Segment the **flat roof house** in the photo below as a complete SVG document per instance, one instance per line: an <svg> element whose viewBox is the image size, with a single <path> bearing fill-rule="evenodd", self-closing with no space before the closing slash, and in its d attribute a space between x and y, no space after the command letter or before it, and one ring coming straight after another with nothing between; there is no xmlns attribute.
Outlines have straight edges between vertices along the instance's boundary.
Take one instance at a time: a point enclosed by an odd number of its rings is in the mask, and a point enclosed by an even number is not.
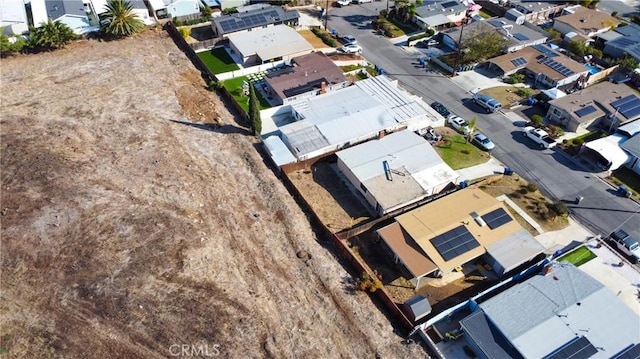
<svg viewBox="0 0 640 359"><path fill-rule="evenodd" d="M286 60L303 55L313 52L313 46L302 37L298 32L286 25L283 24L270 27L257 29L253 31L236 33L229 35L229 45L233 53L240 57L245 66L267 63L271 61Z"/></svg>
<svg viewBox="0 0 640 359"><path fill-rule="evenodd" d="M550 359L573 358L637 358L640 354L640 318L612 292L602 284L571 264L554 262L539 274L479 304L475 311L460 321L465 340L479 358L541 358Z"/></svg>
<svg viewBox="0 0 640 359"><path fill-rule="evenodd" d="M298 25L299 17L299 13L295 10L285 10L281 7L273 6L266 4L262 4L255 8L251 8L247 11L240 11L236 13L213 18L212 21L212 28L216 36L221 37L227 37L231 34L250 31L254 29L282 24L296 26Z"/></svg>
<svg viewBox="0 0 640 359"><path fill-rule="evenodd" d="M417 6L414 18L414 22L424 29L430 28L437 30L447 27L452 24L460 24L465 17L467 9L467 6L456 0L451 0L447 1L424 1L423 6Z"/></svg>
<svg viewBox="0 0 640 359"><path fill-rule="evenodd" d="M439 156L428 141L411 131L400 131L385 136L379 139L369 141L337 152L337 166L343 175L366 200L372 209L379 215L383 215L439 193L451 185L457 183L459 175L448 166Z"/></svg>
<svg viewBox="0 0 640 359"><path fill-rule="evenodd" d="M554 51L545 45L533 45L518 51L499 56L488 60L489 68L496 67L503 71L505 76L512 74L523 69L535 76L535 81L538 83L548 87L556 87L571 83L588 74L589 70L585 66L562 54Z"/></svg>
<svg viewBox="0 0 640 359"><path fill-rule="evenodd" d="M587 40L598 34L608 31L613 27L620 23L616 18L605 12L587 8L578 5L571 7L566 7L563 11L564 15L556 17L554 20L553 28L565 36L571 33L575 33L582 39Z"/></svg>
<svg viewBox="0 0 640 359"><path fill-rule="evenodd" d="M264 79L267 87L267 91L274 97L278 105L291 102L309 96L313 96L322 91L327 91L346 86L347 79L342 70L330 59L322 52L312 52L312 53L296 57L291 60L291 64L268 74Z"/></svg>
<svg viewBox="0 0 640 359"><path fill-rule="evenodd" d="M279 141L288 149L298 162L320 157L379 136L380 131L393 132L405 128L411 131L416 131L431 126L444 125L443 119L436 116L434 111L418 97L405 92L398 88L397 81L391 81L385 76L378 76L355 82L353 85L317 96L305 98L292 103L271 109L276 114L269 116L263 116L263 138L275 137L269 144L274 145ZM272 154L271 149L267 145L267 150ZM282 147L278 145L274 151ZM286 163L278 163L279 167Z"/></svg>
<svg viewBox="0 0 640 359"><path fill-rule="evenodd" d="M378 236L382 239L392 254L396 263L401 264L408 270L412 277L411 281L416 285L418 279L435 271L448 272L486 254L486 261L499 276L532 259L544 251L544 247L515 221L503 203L476 188L466 188L396 217L395 222L377 231Z"/></svg>
<svg viewBox="0 0 640 359"><path fill-rule="evenodd" d="M463 42L470 37L489 31L494 31L503 36L508 41L504 52L513 52L521 49L525 47L545 43L547 40L547 36L538 31L522 25L519 25L512 21L505 18L498 18L485 21L475 21L465 26L462 38ZM443 31L443 43L452 48L457 49L459 44L461 28L458 27Z"/></svg>
<svg viewBox="0 0 640 359"><path fill-rule="evenodd" d="M548 102L550 106L547 113L546 118L552 122L563 126L566 130L574 132L579 128L586 128L597 122L601 125L609 127L613 124L613 128L640 118L640 99L634 91L624 84L617 84L609 82L601 82L575 93Z"/></svg>

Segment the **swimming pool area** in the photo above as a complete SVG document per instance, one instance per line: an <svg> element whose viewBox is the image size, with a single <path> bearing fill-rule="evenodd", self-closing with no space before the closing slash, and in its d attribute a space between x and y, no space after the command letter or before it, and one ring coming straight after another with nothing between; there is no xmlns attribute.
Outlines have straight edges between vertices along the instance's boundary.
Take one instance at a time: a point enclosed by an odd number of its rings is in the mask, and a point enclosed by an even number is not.
<svg viewBox="0 0 640 359"><path fill-rule="evenodd" d="M583 65L590 70L589 71L589 72L591 75L599 73L601 70L596 66L587 63Z"/></svg>

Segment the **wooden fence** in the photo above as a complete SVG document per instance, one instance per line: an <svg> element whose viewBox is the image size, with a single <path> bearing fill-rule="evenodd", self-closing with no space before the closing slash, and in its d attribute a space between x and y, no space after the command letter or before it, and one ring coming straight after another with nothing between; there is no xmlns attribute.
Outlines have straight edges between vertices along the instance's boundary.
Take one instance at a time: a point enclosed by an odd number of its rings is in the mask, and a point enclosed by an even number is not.
<svg viewBox="0 0 640 359"><path fill-rule="evenodd" d="M202 13L198 13L196 14L187 15L181 16L176 16L171 18L171 19L173 22L178 21L183 22L202 19L206 16Z"/></svg>
<svg viewBox="0 0 640 359"><path fill-rule="evenodd" d="M206 49L212 48L219 44L221 42L226 41L224 38L220 37L219 38L215 38L202 41L194 43L189 43L189 45L193 50L197 52L201 50Z"/></svg>

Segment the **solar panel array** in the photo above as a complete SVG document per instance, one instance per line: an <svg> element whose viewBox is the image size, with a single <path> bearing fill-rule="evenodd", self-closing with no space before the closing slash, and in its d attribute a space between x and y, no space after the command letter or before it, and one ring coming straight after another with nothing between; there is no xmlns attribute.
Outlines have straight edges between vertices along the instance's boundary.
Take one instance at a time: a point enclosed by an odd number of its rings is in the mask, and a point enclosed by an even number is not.
<svg viewBox="0 0 640 359"><path fill-rule="evenodd" d="M530 39L525 35L520 33L515 33L514 32L513 37L521 41L528 40Z"/></svg>
<svg viewBox="0 0 640 359"><path fill-rule="evenodd" d="M514 66L519 67L519 66L527 64L527 60L523 57L518 57L516 58L511 60Z"/></svg>
<svg viewBox="0 0 640 359"><path fill-rule="evenodd" d="M615 108L623 115L628 119L632 119L640 115L640 99L635 95L630 95L620 99L612 102L611 106Z"/></svg>
<svg viewBox="0 0 640 359"><path fill-rule="evenodd" d="M440 4L445 8L447 8L455 6L459 4L458 2L454 1L450 1L448 2Z"/></svg>
<svg viewBox="0 0 640 359"><path fill-rule="evenodd" d="M271 24L279 17L278 11L271 9L273 10L252 14L235 14L226 19L219 22L223 32L228 33Z"/></svg>
<svg viewBox="0 0 640 359"><path fill-rule="evenodd" d="M506 213L506 212L503 208L499 208L486 214L481 217L490 229L494 229L512 221L513 220L510 215Z"/></svg>
<svg viewBox="0 0 640 359"><path fill-rule="evenodd" d="M580 117L583 117L597 111L595 107L591 105L589 105L574 112Z"/></svg>
<svg viewBox="0 0 640 359"><path fill-rule="evenodd" d="M538 51L549 57L555 57L559 56L558 54L554 52L542 45L533 45L532 47Z"/></svg>
<svg viewBox="0 0 640 359"><path fill-rule="evenodd" d="M546 65L554 70L559 73L566 77L573 75L575 72L564 65L550 58L546 57L545 57L537 61L539 62Z"/></svg>
<svg viewBox="0 0 640 359"><path fill-rule="evenodd" d="M465 226L461 225L453 229L440 235L435 237L430 241L444 260L448 261L461 255L475 248L481 246Z"/></svg>
<svg viewBox="0 0 640 359"><path fill-rule="evenodd" d="M501 21L497 20L489 20L488 22L493 26L497 28L501 28L504 25Z"/></svg>
<svg viewBox="0 0 640 359"><path fill-rule="evenodd" d="M617 359L636 359L640 358L640 344L635 344L635 345L627 349L623 352L612 358Z"/></svg>
<svg viewBox="0 0 640 359"><path fill-rule="evenodd" d="M551 355L546 357L545 359L587 359L598 353L598 351L589 340L585 337L581 337L570 344L561 350Z"/></svg>

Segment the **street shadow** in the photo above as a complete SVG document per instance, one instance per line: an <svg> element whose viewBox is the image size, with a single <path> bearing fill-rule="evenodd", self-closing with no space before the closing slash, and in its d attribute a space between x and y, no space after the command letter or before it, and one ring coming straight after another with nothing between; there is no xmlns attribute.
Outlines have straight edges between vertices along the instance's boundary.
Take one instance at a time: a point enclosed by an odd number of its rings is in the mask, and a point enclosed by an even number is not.
<svg viewBox="0 0 640 359"><path fill-rule="evenodd" d="M361 30L371 29L371 22L376 19L376 15L346 15L341 17L348 22L354 27Z"/></svg>
<svg viewBox="0 0 640 359"><path fill-rule="evenodd" d="M523 135L523 131L517 130L511 132L512 139L516 142L524 145L531 150L542 151L538 145L530 139Z"/></svg>
<svg viewBox="0 0 640 359"><path fill-rule="evenodd" d="M554 150L551 156L559 163L572 170L579 172L587 173L591 174L592 172L588 170L583 166L567 155L560 152L562 150Z"/></svg>
<svg viewBox="0 0 640 359"><path fill-rule="evenodd" d="M486 109L475 103L472 98L463 98L462 101L463 105L468 109L474 112L483 114L487 114L487 113Z"/></svg>

